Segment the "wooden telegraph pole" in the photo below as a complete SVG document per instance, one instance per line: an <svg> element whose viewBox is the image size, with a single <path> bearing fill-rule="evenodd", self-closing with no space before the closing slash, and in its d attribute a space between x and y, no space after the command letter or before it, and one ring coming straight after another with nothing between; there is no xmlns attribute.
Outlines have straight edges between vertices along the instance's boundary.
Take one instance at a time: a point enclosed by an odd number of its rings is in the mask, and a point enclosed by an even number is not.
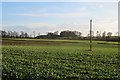
<svg viewBox="0 0 120 80"><path fill-rule="evenodd" d="M90 21L90 51L92 51L92 18Z"/></svg>

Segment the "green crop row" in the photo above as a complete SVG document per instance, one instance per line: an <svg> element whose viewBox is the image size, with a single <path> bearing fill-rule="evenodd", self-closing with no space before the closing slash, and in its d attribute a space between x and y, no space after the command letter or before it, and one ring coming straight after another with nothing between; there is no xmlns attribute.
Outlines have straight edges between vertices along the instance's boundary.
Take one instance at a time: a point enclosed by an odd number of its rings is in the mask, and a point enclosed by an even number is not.
<svg viewBox="0 0 120 80"><path fill-rule="evenodd" d="M62 45L55 45L51 43L50 45L40 45L34 46L30 45L24 46L26 45L20 46L16 45L18 46L4 45L2 47L2 57L3 75L2 73L3 80L80 80L99 79L120 79L119 74L120 74L119 71L118 62L119 64L118 55L118 49L116 45L100 44L94 43L94 46L93 51L90 52L88 49L88 45L86 44L85 46L85 42L79 42L81 43L64 44L64 46Z"/></svg>

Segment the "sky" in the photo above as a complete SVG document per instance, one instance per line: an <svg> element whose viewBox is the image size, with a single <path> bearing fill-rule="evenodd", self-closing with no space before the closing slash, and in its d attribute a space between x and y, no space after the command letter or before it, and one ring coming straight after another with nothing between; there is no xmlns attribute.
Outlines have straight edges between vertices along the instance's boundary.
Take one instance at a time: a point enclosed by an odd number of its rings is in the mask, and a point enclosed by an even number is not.
<svg viewBox="0 0 120 80"><path fill-rule="evenodd" d="M16 31L24 31L29 33L31 35L34 30L36 33L45 34L48 32L51 32L69 30L82 32L83 37L89 33L89 20L92 19L93 21L93 31L101 31L101 33L105 31L108 32L113 32L114 35L117 31L118 33L118 3L116 2L3 2L2 5L2 30L4 30L9 31L7 30Z"/></svg>
<svg viewBox="0 0 120 80"><path fill-rule="evenodd" d="M118 2L120 0L0 0L3 2Z"/></svg>

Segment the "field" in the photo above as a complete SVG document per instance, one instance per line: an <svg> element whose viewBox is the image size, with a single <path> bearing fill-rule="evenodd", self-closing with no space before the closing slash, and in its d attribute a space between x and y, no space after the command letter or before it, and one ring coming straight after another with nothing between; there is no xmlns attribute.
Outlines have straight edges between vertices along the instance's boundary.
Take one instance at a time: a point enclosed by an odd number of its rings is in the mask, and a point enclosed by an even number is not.
<svg viewBox="0 0 120 80"><path fill-rule="evenodd" d="M2 73L3 80L88 80L97 79L95 80L104 79L112 79L116 80L120 79L119 59L118 51L118 47L120 44L116 42L94 41L93 42L93 51L89 51L89 41L81 40L57 40L37 39L3 39L2 42L3 46L2 47L2 61L3 71L2 69L3 75Z"/></svg>

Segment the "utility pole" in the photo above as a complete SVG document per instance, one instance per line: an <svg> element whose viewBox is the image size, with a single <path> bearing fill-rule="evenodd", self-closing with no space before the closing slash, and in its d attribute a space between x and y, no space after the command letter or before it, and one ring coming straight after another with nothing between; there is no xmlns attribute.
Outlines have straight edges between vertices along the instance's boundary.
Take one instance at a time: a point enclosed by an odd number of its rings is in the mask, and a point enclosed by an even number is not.
<svg viewBox="0 0 120 80"><path fill-rule="evenodd" d="M92 19L90 19L90 51L92 51Z"/></svg>

